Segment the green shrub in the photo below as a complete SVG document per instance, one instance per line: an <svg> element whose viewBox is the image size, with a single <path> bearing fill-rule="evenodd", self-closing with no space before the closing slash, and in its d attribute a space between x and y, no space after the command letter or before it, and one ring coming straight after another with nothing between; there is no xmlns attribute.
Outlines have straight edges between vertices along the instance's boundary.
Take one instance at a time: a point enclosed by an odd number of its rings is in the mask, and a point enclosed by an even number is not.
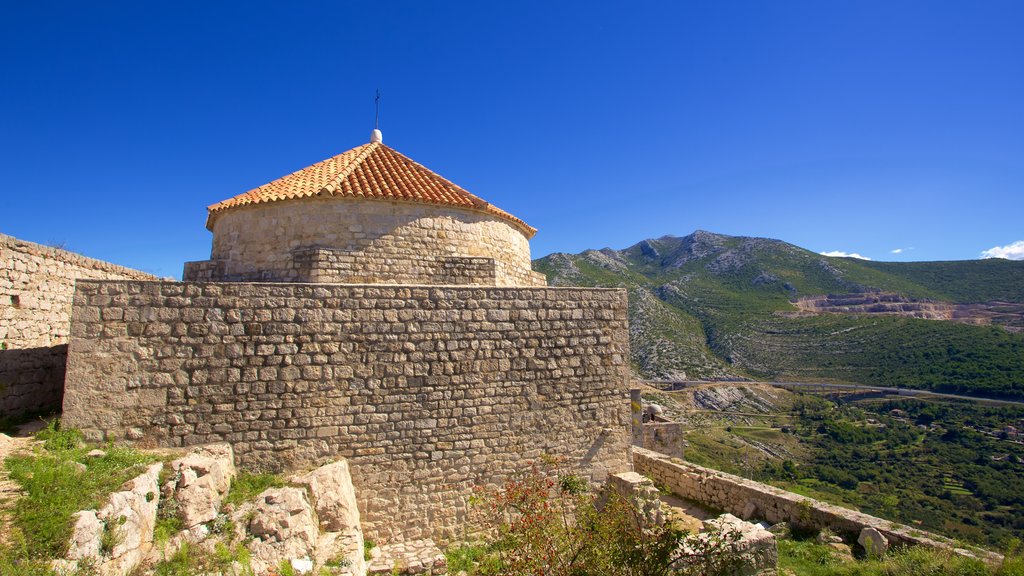
<svg viewBox="0 0 1024 576"><path fill-rule="evenodd" d="M690 574L712 575L730 573L737 567L738 559L729 552L736 536L689 537L686 532L672 525L651 525L635 505L612 492L599 496L590 492L586 482L564 481L572 476L560 472L557 461L544 460L510 481L499 490L490 492L480 491L471 501L475 503L474 530L489 536L481 543L452 547L447 554L454 571L461 570L477 576L492 575L542 574L552 576L599 574L608 576Z"/></svg>

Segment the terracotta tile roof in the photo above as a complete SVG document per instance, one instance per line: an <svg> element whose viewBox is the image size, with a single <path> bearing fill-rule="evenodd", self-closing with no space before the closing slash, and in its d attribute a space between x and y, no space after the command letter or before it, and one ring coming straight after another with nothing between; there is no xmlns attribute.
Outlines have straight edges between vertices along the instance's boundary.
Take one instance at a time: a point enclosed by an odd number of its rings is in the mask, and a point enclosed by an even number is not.
<svg viewBox="0 0 1024 576"><path fill-rule="evenodd" d="M460 207L497 216L514 224L530 238L537 231L521 220L481 199L387 146L381 143L370 143L352 149L229 199L209 206L207 227L211 229L213 220L218 212L245 205L313 197L327 197L331 196L416 202Z"/></svg>

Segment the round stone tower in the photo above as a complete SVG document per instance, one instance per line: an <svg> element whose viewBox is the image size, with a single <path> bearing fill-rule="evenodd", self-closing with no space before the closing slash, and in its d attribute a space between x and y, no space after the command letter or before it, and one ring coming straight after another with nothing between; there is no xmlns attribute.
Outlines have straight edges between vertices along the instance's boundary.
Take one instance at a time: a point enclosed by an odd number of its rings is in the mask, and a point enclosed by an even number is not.
<svg viewBox="0 0 1024 576"><path fill-rule="evenodd" d="M519 219L472 194L383 144L378 130L370 142L209 207L206 227L214 233L211 260L185 263L185 281L251 281L272 282L442 284L506 286L544 286L545 277L531 270L529 240L537 231Z"/></svg>

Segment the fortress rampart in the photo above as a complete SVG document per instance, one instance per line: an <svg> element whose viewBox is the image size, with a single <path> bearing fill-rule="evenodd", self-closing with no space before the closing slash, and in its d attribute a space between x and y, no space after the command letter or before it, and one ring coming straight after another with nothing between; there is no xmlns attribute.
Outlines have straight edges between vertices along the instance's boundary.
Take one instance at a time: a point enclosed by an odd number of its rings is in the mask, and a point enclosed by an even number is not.
<svg viewBox="0 0 1024 576"><path fill-rule="evenodd" d="M75 283L78 279L156 279L152 275L55 248L41 245L0 234L0 415L11 415L60 409L63 388L72 303Z"/></svg>
<svg viewBox="0 0 1024 576"><path fill-rule="evenodd" d="M460 533L473 485L495 485L545 452L566 457L575 468L595 481L630 468L629 362L626 294L624 290L560 288L81 281L76 292L63 421L95 438L128 438L142 444L178 446L223 441L233 444L239 464L249 469L290 470L342 457L350 462L366 533L375 539L432 537L444 543Z"/></svg>

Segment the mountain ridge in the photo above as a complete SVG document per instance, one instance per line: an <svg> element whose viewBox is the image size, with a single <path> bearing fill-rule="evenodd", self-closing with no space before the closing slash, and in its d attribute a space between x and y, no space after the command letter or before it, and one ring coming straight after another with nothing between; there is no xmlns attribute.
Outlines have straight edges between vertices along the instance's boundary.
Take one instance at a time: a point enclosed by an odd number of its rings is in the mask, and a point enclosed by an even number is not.
<svg viewBox="0 0 1024 576"><path fill-rule="evenodd" d="M609 286L626 288L630 295L631 342L634 369L640 377L680 379L767 378L825 379L830 381L895 385L1015 396L1024 395L1024 335L1009 333L1024 328L1024 262L994 260L894 263L825 256L777 239L726 235L700 230L686 236L664 236L643 240L621 250L604 248L572 254L555 253L534 261L534 269L546 274L551 285ZM829 310L822 307L801 310L794 304L802 299L883 294L908 305ZM911 317L928 315L921 311L948 310L948 317L979 324L974 326Z"/></svg>

